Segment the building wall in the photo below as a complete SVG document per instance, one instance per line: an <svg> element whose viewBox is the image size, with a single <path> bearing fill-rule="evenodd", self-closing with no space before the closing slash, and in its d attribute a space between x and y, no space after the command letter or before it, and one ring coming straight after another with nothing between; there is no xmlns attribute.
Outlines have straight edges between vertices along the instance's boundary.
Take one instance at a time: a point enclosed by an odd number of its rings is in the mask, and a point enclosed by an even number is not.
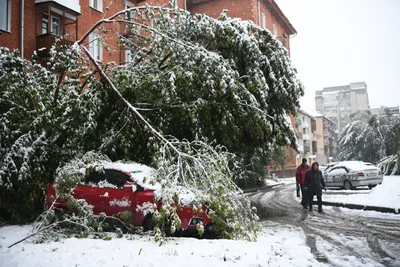
<svg viewBox="0 0 400 267"><path fill-rule="evenodd" d="M250 20L255 21L257 12L256 0L244 0L240 1L234 0L218 0L216 1L207 1L193 5L190 5L188 8L189 11L194 14L198 13L207 15L214 18L218 18L224 9L228 10L228 17L236 17L240 18L244 20Z"/></svg>
<svg viewBox="0 0 400 267"><path fill-rule="evenodd" d="M206 14L214 18L218 18L221 13L224 9L228 10L228 17L236 17L240 18L244 20L250 20L261 27L262 27L262 14L266 14L266 28L272 33L274 33L274 25L276 26L278 34L277 39L285 46L290 56L290 44L289 35L282 24L278 22L276 16L272 15L268 9L266 4L266 0L260 1L260 12L258 12L258 0L218 0L214 1L204 1L204 2L189 6L188 9L192 14L199 13Z"/></svg>
<svg viewBox="0 0 400 267"><path fill-rule="evenodd" d="M348 85L322 88L324 89L316 91L315 100L315 107L317 111L327 117L334 122L338 123L340 119L340 124L337 129L342 130L345 125L347 124L349 115L355 112L362 110L369 110L369 102L367 90L367 86L365 82L357 82L355 83L351 83Z"/></svg>
<svg viewBox="0 0 400 267"><path fill-rule="evenodd" d="M21 40L21 20L20 1L12 0L11 3L11 27L10 32L0 30L0 46L7 47L11 50L17 49L20 50L21 46L20 44ZM35 31L34 20L35 22L35 6L34 1L25 1L24 16L24 55L30 58L36 48Z"/></svg>
<svg viewBox="0 0 400 267"><path fill-rule="evenodd" d="M275 16L273 16L269 10L267 8L266 1L262 0L261 2L260 0L260 14L259 16L257 11L254 17L252 18L253 22L257 24L261 27L262 27L262 20L261 18L263 13L266 14L266 29L268 29L273 35L274 33L274 26L276 26L277 31L278 35L276 37L285 47L288 51L290 56L290 45L289 36L285 29L282 25L283 24L279 23ZM284 32L286 36L285 38L284 36ZM258 6L257 2L256 5Z"/></svg>
<svg viewBox="0 0 400 267"><path fill-rule="evenodd" d="M317 154L319 155L323 155L325 154L324 149L324 128L323 117L317 117L316 120L316 132L317 150Z"/></svg>

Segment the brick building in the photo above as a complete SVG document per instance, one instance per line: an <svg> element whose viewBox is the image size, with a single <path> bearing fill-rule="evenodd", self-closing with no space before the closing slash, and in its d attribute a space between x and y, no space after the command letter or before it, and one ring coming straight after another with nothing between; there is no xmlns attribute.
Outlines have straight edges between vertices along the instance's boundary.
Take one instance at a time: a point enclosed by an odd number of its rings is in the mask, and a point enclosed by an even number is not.
<svg viewBox="0 0 400 267"><path fill-rule="evenodd" d="M295 29L288 20L274 0L189 0L187 3L188 10L193 13L203 13L215 18L219 16L222 10L227 9L229 17L238 17L244 20L250 20L261 27L267 29L277 37L288 50L290 56L290 42L289 38L297 33Z"/></svg>
<svg viewBox="0 0 400 267"><path fill-rule="evenodd" d="M0 0L0 46L22 50L21 56L30 60L34 51L38 49L38 55L46 60L49 49L58 37L66 35L64 42L72 42L83 37L86 32L98 21L104 17L108 17L126 8L147 4L152 5L167 4L170 0L35 0ZM276 37L286 48L290 56L290 37L296 34L296 31L274 0L172 0L173 6L186 9L192 13L204 13L212 17L217 18L223 10L227 8L229 17L238 17L246 20L250 20L273 33ZM126 62L132 52L124 50L122 46L118 44L114 29L120 32L122 26L114 25L108 25L108 47L102 47L99 40L100 35L94 33L89 36L89 50L96 59L107 62L113 61L119 64ZM294 150L288 148L286 167L290 169L296 168L296 154ZM290 120L294 126L294 118L290 115ZM290 172L285 174L281 175L291 175Z"/></svg>
<svg viewBox="0 0 400 267"><path fill-rule="evenodd" d="M0 0L0 46L7 47L11 49L19 49L24 58L30 59L33 53L37 49L50 47L57 37L67 35L67 41L74 41L82 37L94 23L103 18L111 15L125 8L144 4L155 5L166 4L170 0L121 0L117 1L107 0L31 0L24 1L19 0ZM174 6L186 9L193 13L204 13L213 17L218 17L223 9L227 9L229 17L238 17L252 21L260 26L269 30L280 40L290 53L290 45L289 38L297 32L273 0L174 0ZM96 56L105 61L114 61L122 64L125 60L125 52L116 46L111 53L105 53L104 49L91 49Z"/></svg>

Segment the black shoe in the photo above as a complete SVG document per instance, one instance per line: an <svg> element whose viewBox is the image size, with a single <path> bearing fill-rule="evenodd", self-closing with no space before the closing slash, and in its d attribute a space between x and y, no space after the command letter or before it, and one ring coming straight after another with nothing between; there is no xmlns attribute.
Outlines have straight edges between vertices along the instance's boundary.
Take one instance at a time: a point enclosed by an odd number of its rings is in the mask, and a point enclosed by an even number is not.
<svg viewBox="0 0 400 267"><path fill-rule="evenodd" d="M326 213L322 210L318 210L318 213Z"/></svg>
<svg viewBox="0 0 400 267"><path fill-rule="evenodd" d="M303 209L306 209L307 211L308 207L307 205L303 205Z"/></svg>

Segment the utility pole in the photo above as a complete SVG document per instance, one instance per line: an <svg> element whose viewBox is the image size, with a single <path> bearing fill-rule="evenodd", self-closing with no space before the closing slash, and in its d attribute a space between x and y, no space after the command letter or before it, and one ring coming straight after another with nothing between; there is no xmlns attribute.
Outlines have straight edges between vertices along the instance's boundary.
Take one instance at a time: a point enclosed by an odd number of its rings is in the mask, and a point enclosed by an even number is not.
<svg viewBox="0 0 400 267"><path fill-rule="evenodd" d="M338 136L340 136L341 130L341 123L340 119L341 121L340 114L340 100L339 93L338 91L337 100L337 118L338 126L337 124L338 128Z"/></svg>

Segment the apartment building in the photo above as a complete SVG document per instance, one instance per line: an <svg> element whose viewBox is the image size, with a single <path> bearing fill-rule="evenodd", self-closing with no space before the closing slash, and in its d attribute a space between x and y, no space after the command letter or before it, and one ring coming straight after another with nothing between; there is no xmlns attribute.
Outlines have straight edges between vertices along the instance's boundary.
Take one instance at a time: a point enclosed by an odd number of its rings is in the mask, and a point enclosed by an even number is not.
<svg viewBox="0 0 400 267"><path fill-rule="evenodd" d="M303 110L299 109L297 115L295 119L295 130L297 134L298 144L298 153L296 159L297 165L301 165L302 158L307 158L310 165L316 158L317 150L316 123L316 121L313 115Z"/></svg>
<svg viewBox="0 0 400 267"><path fill-rule="evenodd" d="M316 124L316 133L317 149L316 160L321 163L327 163L331 162L336 161L338 135L337 134L337 125L332 121L328 118L321 114L317 114L313 116L315 116Z"/></svg>
<svg viewBox="0 0 400 267"><path fill-rule="evenodd" d="M161 5L169 3L169 0L151 0L145 1L131 0L119 0L115 1L111 0L31 0L27 1L17 0L0 0L0 46L7 47L11 49L19 49L22 57L30 60L35 50L38 52L39 57L47 58L49 50L57 38L64 37L63 42L71 43L83 37L86 32L98 21L114 14L126 8L147 4ZM107 25L108 33L108 43L107 48L101 45L99 33L94 33L89 36L90 47L90 51L95 58L107 62L113 61L120 64L125 62L128 54L116 40L115 32L121 32L121 25ZM185 0L173 0L174 7L185 8ZM104 35L107 33L100 33Z"/></svg>
<svg viewBox="0 0 400 267"><path fill-rule="evenodd" d="M147 4L152 5L160 5L169 3L169 0L119 0L115 1L109 0L32 0L28 1L16 0L0 0L0 46L7 47L11 49L19 49L24 58L30 59L35 50L40 49L41 56L45 56L48 50L58 37L65 36L65 42L72 42L80 38L99 20L126 8ZM217 18L224 9L228 9L228 16L251 20L260 26L270 30L283 44L290 53L290 47L289 36L296 34L296 31L273 0L172 0L173 6L186 9L193 13L203 13ZM97 35L93 34L90 38L92 44L91 51L97 59L122 63L126 61L128 54L119 46L105 48L100 46ZM116 43L111 41L108 43Z"/></svg>
<svg viewBox="0 0 400 267"><path fill-rule="evenodd" d="M310 164L315 161L322 163L326 163L334 161L335 157L336 157L337 143L336 124L328 118L317 112L309 112L299 109L295 119L295 129L298 139L298 153L296 159L298 165L300 165L302 158L306 158Z"/></svg>
<svg viewBox="0 0 400 267"><path fill-rule="evenodd" d="M316 110L337 124L339 135L341 130L349 121L349 115L355 112L370 109L367 88L367 84L364 82L355 82L348 85L329 87L324 88L321 90L316 91L315 100L315 106Z"/></svg>

